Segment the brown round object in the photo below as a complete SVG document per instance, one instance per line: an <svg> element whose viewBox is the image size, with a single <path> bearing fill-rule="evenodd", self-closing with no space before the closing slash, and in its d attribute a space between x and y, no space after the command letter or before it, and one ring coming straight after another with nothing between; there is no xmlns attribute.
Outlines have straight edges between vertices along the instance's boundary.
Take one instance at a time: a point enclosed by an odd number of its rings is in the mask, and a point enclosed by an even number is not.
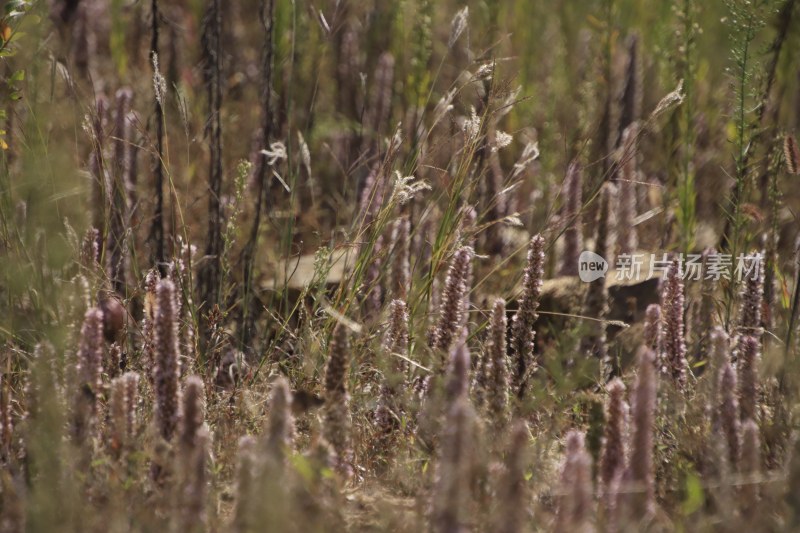
<svg viewBox="0 0 800 533"><path fill-rule="evenodd" d="M124 307L119 300L113 297L107 297L100 301L99 307L103 314L104 335L107 342L111 343L117 340L124 329L126 312Z"/></svg>

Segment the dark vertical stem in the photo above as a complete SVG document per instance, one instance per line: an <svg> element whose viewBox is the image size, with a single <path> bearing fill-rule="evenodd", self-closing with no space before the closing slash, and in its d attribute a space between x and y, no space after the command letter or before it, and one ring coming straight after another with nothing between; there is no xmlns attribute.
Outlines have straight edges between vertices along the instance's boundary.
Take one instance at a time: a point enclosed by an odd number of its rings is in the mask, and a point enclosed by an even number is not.
<svg viewBox="0 0 800 533"><path fill-rule="evenodd" d="M605 0L605 16L606 20L603 73L605 80L605 98L603 104L603 111L599 125L598 154L602 161L602 181L609 175L611 162L608 153L615 143L611 140L612 134L617 134L613 122L613 71L612 67L613 55L613 6L614 0Z"/></svg>
<svg viewBox="0 0 800 533"><path fill-rule="evenodd" d="M220 112L222 100L221 87L221 15L220 0L209 0L203 23L202 43L203 47L203 72L209 108L208 135L210 146L209 177L209 202L208 206L209 220L205 261L199 276L199 284L201 299L209 310L218 302L220 279L222 242L222 216L220 200L222 180L222 137Z"/></svg>
<svg viewBox="0 0 800 533"><path fill-rule="evenodd" d="M162 102L160 97L156 94L155 102L156 148L157 152L153 164L153 170L155 186L156 202L150 236L152 251L152 261L157 267L162 277L166 274L164 243L163 212L163 147L164 127ZM151 7L151 64L158 55L159 21L158 0L152 0Z"/></svg>
<svg viewBox="0 0 800 533"><path fill-rule="evenodd" d="M267 192L266 182L269 175L267 157L262 152L258 157L256 172L257 189L255 210L255 214L248 241L243 251L244 277L244 298L242 304L242 343L246 345L252 337L253 317L250 312L250 303L254 257L261 220L261 216ZM264 46L262 56L262 83L261 88L262 120L261 142L264 147L268 147L272 132L271 92L274 50L273 52L274 0L262 0L259 15L264 31Z"/></svg>
<svg viewBox="0 0 800 533"><path fill-rule="evenodd" d="M92 152L89 164L89 170L92 177L92 202L93 206L92 219L93 227L97 229L98 240L97 245L102 255L104 247L104 240L106 233L106 219L107 197L108 191L104 158L103 155L104 125L106 114L108 110L108 103L103 95L97 97L95 114L93 118L92 131Z"/></svg>
<svg viewBox="0 0 800 533"><path fill-rule="evenodd" d="M125 183L125 174L127 169L126 156L126 143L128 142L127 113L133 94L127 89L120 89L116 95L116 104L113 151L109 174L108 213L108 230L106 250L107 258L108 276L114 290L121 296L125 296L127 279L126 224L128 220Z"/></svg>

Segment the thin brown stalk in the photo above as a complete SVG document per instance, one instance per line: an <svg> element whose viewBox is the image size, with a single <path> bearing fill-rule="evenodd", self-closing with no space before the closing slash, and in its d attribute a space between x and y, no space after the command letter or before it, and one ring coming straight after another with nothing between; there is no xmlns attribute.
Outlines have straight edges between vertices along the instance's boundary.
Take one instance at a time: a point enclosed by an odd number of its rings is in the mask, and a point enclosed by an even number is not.
<svg viewBox="0 0 800 533"><path fill-rule="evenodd" d="M199 284L201 299L208 310L218 303L221 270L222 236L222 220L223 216L221 204L222 174L222 141L221 110L222 101L221 54L222 9L220 0L208 0L203 22L202 42L203 54L203 74L209 110L208 131L210 157L209 161L208 228L206 256L199 274Z"/></svg>

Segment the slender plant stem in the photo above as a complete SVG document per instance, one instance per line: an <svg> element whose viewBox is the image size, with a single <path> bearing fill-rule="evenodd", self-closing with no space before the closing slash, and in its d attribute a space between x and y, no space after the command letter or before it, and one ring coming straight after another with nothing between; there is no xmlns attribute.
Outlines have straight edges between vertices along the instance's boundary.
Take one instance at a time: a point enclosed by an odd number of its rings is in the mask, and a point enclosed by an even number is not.
<svg viewBox="0 0 800 533"><path fill-rule="evenodd" d="M155 113L154 118L156 130L156 155L153 161L153 169L155 193L155 208L150 235L152 250L152 261L157 267L162 277L166 274L163 217L163 192L164 172L163 165L164 123L164 116L161 98L157 94L154 99L155 103ZM158 0L152 0L151 7L151 41L150 52L151 62L154 66L159 52L159 15Z"/></svg>

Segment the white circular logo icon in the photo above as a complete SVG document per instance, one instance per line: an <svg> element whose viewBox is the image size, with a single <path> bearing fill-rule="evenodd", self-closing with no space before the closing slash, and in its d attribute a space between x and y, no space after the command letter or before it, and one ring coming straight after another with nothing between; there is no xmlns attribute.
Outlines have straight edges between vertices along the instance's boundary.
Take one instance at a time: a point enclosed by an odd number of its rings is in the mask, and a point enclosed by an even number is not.
<svg viewBox="0 0 800 533"><path fill-rule="evenodd" d="M609 269L608 263L602 256L590 251L583 251L579 257L579 277L584 282L591 282L604 277Z"/></svg>

